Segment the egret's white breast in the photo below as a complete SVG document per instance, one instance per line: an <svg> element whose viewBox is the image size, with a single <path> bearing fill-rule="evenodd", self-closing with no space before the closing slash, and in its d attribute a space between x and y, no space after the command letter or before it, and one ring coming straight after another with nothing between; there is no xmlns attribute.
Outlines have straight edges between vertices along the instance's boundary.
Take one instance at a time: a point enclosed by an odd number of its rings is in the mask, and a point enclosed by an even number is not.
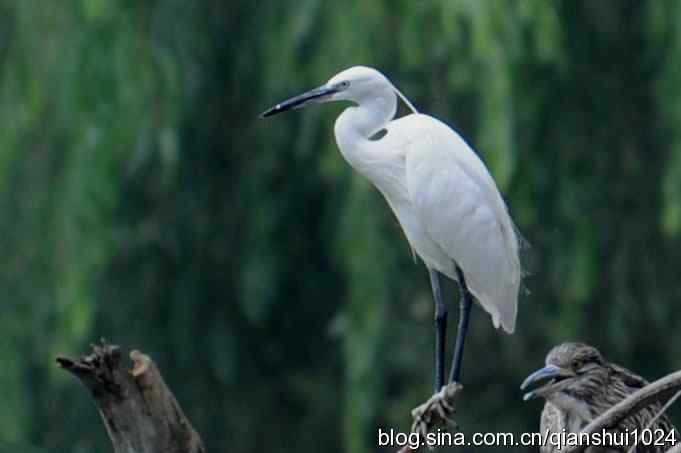
<svg viewBox="0 0 681 453"><path fill-rule="evenodd" d="M456 279L455 264L462 268L471 292L491 316L495 326L502 325L506 331L513 332L517 311L517 298L520 279L520 268L517 252L517 240L503 200L483 163L458 134L436 119L422 114L412 114L386 124L387 134L379 140L372 141L359 134L354 122L368 114L360 107L343 111L336 124L336 137L341 152L350 165L372 182L383 195L395 214L412 248L428 267Z"/></svg>
<svg viewBox="0 0 681 453"><path fill-rule="evenodd" d="M413 138L413 121L416 115L410 115L390 122L386 127L387 132L381 139L373 141L354 134L349 119L353 111L349 110L342 114L336 124L336 137L340 152L353 168L372 182L382 195L395 215L411 247L429 268L439 271L455 279L454 263L429 235L413 206L407 187L405 166L407 146Z"/></svg>

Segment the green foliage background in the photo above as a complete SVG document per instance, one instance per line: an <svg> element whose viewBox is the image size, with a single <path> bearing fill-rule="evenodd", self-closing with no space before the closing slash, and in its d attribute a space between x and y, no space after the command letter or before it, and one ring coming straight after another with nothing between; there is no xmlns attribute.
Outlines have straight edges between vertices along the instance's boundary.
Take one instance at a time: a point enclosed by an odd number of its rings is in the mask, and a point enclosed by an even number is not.
<svg viewBox="0 0 681 453"><path fill-rule="evenodd" d="M681 6L680 2L500 0L195 1L165 0L0 0L0 304L0 389L0 440L61 452L109 451L96 411L79 385L53 365L57 353L80 353L98 336L145 350L154 357L211 451L376 451L377 427L407 430L409 410L430 394L432 382L432 305L426 270L415 263L396 223L378 193L341 160L332 137L332 122L343 106L324 106L259 122L257 115L271 104L321 83L343 68L361 63L382 69L421 110L448 121L478 149L502 189L519 228L532 246L524 258L529 272L515 336L495 331L480 309L474 311L458 419L466 432L536 430L541 403L522 404L518 385L556 342L579 339L597 345L607 356L652 379L680 367L681 165ZM447 286L455 317L456 291Z"/></svg>

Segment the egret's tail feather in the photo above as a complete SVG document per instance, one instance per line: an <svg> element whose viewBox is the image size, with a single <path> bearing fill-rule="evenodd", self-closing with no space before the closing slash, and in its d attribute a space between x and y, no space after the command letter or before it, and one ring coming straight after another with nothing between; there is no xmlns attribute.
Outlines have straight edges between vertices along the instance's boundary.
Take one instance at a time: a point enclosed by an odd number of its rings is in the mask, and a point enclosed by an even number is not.
<svg viewBox="0 0 681 453"><path fill-rule="evenodd" d="M471 292L486 312L491 316L494 327L498 329L501 327L506 333L510 334L514 333L517 316L517 298L518 290L516 286L515 290L511 290L504 296L493 299L485 295L479 294L470 287ZM497 303L505 297L505 300L501 304Z"/></svg>

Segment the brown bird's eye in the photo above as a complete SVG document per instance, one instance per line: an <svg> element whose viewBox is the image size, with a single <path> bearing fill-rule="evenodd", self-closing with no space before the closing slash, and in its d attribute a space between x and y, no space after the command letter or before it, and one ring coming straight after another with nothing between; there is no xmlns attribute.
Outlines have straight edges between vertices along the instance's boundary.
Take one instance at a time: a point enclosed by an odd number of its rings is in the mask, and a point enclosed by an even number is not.
<svg viewBox="0 0 681 453"><path fill-rule="evenodd" d="M584 363L581 359L575 359L573 362L572 367L573 365L573 369L577 370L581 368Z"/></svg>

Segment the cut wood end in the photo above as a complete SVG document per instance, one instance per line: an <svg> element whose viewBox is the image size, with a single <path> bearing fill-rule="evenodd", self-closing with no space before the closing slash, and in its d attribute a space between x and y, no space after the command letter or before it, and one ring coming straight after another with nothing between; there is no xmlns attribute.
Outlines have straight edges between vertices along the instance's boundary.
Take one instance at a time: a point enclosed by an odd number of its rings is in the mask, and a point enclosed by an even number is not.
<svg viewBox="0 0 681 453"><path fill-rule="evenodd" d="M74 374L78 374L80 375L91 372L92 368L89 364L66 357L62 356L57 356L56 361L59 367Z"/></svg>
<svg viewBox="0 0 681 453"><path fill-rule="evenodd" d="M56 357L56 361L59 366L73 374L89 389L103 421L114 451L119 452L128 452L133 450L137 452L168 452L201 453L206 452L200 437L186 417L174 396L164 383L157 366L149 356L136 350L131 351L129 356L133 366L130 370L119 347L103 340L92 346L93 352L78 359L61 356Z"/></svg>
<svg viewBox="0 0 681 453"><path fill-rule="evenodd" d="M136 378L140 376L146 372L149 368L151 363L151 359L148 355L144 354L137 350L132 350L130 353L130 358L133 362L133 367L130 373Z"/></svg>
<svg viewBox="0 0 681 453"><path fill-rule="evenodd" d="M72 359L65 357L61 357L61 356L56 358L57 363L61 368L68 369L72 368L74 366L74 362Z"/></svg>

